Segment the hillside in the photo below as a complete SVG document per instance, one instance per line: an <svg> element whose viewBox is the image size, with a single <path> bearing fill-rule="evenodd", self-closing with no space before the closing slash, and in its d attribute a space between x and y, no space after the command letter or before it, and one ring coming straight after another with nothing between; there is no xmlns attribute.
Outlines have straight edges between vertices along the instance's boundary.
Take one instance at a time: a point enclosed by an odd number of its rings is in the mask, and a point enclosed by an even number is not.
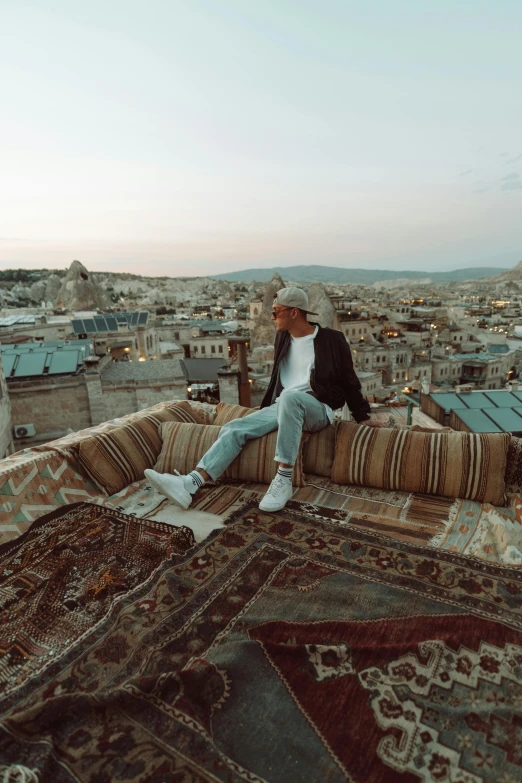
<svg viewBox="0 0 522 783"><path fill-rule="evenodd" d="M372 285L377 282L404 279L412 280L419 279L425 281L428 277L433 283L438 284L468 280L475 280L501 274L508 270L491 267L475 267L442 272L377 270L363 269L350 269L317 265L304 266L276 267L264 269L260 268L243 270L237 272L215 275L212 279L236 282L269 281L275 273L282 275L285 280L301 283L310 283L315 282L345 284Z"/></svg>

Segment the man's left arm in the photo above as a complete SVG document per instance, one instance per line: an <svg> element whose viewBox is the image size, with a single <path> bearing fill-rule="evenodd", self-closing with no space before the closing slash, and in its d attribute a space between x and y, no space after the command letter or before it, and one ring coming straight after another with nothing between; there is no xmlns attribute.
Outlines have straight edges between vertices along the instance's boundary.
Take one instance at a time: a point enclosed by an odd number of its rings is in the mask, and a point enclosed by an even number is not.
<svg viewBox="0 0 522 783"><path fill-rule="evenodd" d="M385 426L380 422L370 419L371 408L369 404L362 394L360 382L354 370L352 357L350 347L343 334L339 333L342 339L339 340L340 360L340 367L346 402L357 423L362 423L368 426L375 427L380 427Z"/></svg>

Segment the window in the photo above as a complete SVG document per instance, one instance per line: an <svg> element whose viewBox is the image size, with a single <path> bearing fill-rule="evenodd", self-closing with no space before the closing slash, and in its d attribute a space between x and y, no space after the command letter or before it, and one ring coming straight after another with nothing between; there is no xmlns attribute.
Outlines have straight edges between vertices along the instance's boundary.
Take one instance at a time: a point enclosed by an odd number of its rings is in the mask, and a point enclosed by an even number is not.
<svg viewBox="0 0 522 783"><path fill-rule="evenodd" d="M218 352L222 354L223 352L223 347L224 346L220 345L218 347Z"/></svg>
<svg viewBox="0 0 522 783"><path fill-rule="evenodd" d="M212 345L211 348L211 353L214 354L215 354L216 350L216 346L214 345Z"/></svg>
<svg viewBox="0 0 522 783"><path fill-rule="evenodd" d="M174 335L174 339L177 341L179 341L180 337L180 333L179 332L175 332Z"/></svg>
<svg viewBox="0 0 522 783"><path fill-rule="evenodd" d="M204 354L206 353L206 349L204 345L202 346L201 347L201 353Z"/></svg>

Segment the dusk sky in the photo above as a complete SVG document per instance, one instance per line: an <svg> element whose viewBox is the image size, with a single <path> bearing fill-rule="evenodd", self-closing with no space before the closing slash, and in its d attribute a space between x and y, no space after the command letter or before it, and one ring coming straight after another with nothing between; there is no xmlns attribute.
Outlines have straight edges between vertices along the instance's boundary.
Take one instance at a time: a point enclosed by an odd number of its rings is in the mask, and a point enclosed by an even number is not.
<svg viewBox="0 0 522 783"><path fill-rule="evenodd" d="M152 275L206 275L254 267L303 264L436 271L484 265L512 266L522 259L522 15L521 0L440 0L436 2L413 0L138 0L0 0L0 267L66 267L76 257L90 269Z"/></svg>

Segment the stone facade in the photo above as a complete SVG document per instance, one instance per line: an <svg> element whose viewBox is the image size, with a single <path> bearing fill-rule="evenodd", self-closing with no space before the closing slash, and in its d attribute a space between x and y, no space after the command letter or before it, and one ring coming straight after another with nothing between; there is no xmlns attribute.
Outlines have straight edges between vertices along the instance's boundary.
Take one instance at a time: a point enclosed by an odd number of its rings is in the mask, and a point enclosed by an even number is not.
<svg viewBox="0 0 522 783"><path fill-rule="evenodd" d="M224 361L228 360L229 352L229 346L228 337L223 335L205 336L192 337L189 342L190 348L190 356L194 358L223 358Z"/></svg>
<svg viewBox="0 0 522 783"><path fill-rule="evenodd" d="M218 371L220 401L232 404L240 404L239 383L239 372L235 370Z"/></svg>
<svg viewBox="0 0 522 783"><path fill-rule="evenodd" d="M4 399L11 403L11 415L12 425L33 424L36 431L35 435L15 441L15 449L46 442L71 432L97 425L111 419L142 410L162 401L187 399L187 386L184 372L178 359L134 364L112 362L107 356L97 368L90 369L80 375L52 379L48 377L22 381L10 382ZM2 445L3 421L2 414L4 398L0 398L0 449ZM137 378L124 377L132 372Z"/></svg>
<svg viewBox="0 0 522 783"><path fill-rule="evenodd" d="M186 382L157 382L152 386L148 381L133 381L118 386L112 385L102 385L102 396L105 414L104 421L138 411L154 405L159 402L166 401L188 399Z"/></svg>
<svg viewBox="0 0 522 783"><path fill-rule="evenodd" d="M11 417L13 426L28 424L33 424L36 430L36 436L15 441L15 448L20 449L28 445L45 442L64 435L69 432L86 428L95 423L91 416L91 407L84 376L70 377L50 380L46 378L10 383L8 390L11 403Z"/></svg>
<svg viewBox="0 0 522 783"><path fill-rule="evenodd" d="M342 321L339 326L339 328L345 335L348 340L351 344L357 344L360 340L369 338L374 332L369 320L357 319L359 320Z"/></svg>

